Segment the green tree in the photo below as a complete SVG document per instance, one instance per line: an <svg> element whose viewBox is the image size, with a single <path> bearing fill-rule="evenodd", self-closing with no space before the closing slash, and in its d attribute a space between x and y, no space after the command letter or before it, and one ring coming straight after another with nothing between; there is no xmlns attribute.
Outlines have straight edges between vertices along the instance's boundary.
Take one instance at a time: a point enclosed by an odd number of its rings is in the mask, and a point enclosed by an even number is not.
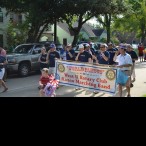
<svg viewBox="0 0 146 146"><path fill-rule="evenodd" d="M117 17L117 15L120 15L124 12L128 10L127 3L123 0L112 0L108 7L109 7L109 12L102 15L98 15L97 17L97 21L101 24L103 25L104 29L108 30L107 31L107 39L106 43L112 42L111 41L111 26L114 21L115 17Z"/></svg>
<svg viewBox="0 0 146 146"><path fill-rule="evenodd" d="M74 39L72 45L75 46L78 40L80 31L84 23L85 23L93 17L99 14L109 13L109 8L108 6L111 0L84 0L76 1L72 0L68 1L69 0L64 0L64 2L66 6L66 11L64 17L62 17L64 21L68 24L69 28L74 32ZM76 26L75 24L76 22Z"/></svg>
<svg viewBox="0 0 146 146"><path fill-rule="evenodd" d="M146 0L128 0L129 7L130 5L131 7L131 11L128 13L126 13L122 16L124 17L120 17L115 20L114 25L113 27L119 31L121 32L125 31L130 32L128 33L134 32L136 33L138 38L142 38L141 39L142 44L145 40L146 36Z"/></svg>
<svg viewBox="0 0 146 146"><path fill-rule="evenodd" d="M20 24L9 23L8 26L8 27L6 31L7 40L8 48L12 47L13 46L17 46L18 44L22 44L26 42L28 31L28 27L27 23L21 23L23 24L18 23Z"/></svg>

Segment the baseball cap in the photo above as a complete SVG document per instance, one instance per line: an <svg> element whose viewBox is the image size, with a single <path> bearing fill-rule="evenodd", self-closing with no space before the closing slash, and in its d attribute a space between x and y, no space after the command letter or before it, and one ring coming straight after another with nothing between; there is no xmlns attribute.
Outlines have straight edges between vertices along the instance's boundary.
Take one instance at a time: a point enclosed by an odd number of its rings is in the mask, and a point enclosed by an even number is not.
<svg viewBox="0 0 146 146"><path fill-rule="evenodd" d="M80 44L79 46L79 50L80 49L84 48L83 44Z"/></svg>
<svg viewBox="0 0 146 146"><path fill-rule="evenodd" d="M71 44L67 44L67 47L71 47L73 45Z"/></svg>
<svg viewBox="0 0 146 146"><path fill-rule="evenodd" d="M126 45L122 44L120 44L119 47L119 49L125 49L126 50L127 49Z"/></svg>
<svg viewBox="0 0 146 146"><path fill-rule="evenodd" d="M90 47L90 45L89 44L85 44L85 47Z"/></svg>
<svg viewBox="0 0 146 146"><path fill-rule="evenodd" d="M113 45L111 42L107 44L109 45L107 46Z"/></svg>
<svg viewBox="0 0 146 146"><path fill-rule="evenodd" d="M55 44L51 44L50 47L51 48L56 48Z"/></svg>

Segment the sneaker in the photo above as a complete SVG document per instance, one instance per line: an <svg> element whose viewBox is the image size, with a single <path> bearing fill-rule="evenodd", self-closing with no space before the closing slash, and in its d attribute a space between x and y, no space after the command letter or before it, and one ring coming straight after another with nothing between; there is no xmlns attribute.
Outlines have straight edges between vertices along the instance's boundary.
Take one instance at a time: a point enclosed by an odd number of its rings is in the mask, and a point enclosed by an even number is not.
<svg viewBox="0 0 146 146"><path fill-rule="evenodd" d="M74 90L81 90L81 88L77 88Z"/></svg>
<svg viewBox="0 0 146 146"><path fill-rule="evenodd" d="M131 97L131 95L127 95L127 97Z"/></svg>
<svg viewBox="0 0 146 146"><path fill-rule="evenodd" d="M3 93L9 90L7 89L9 88L6 88L1 92Z"/></svg>
<svg viewBox="0 0 146 146"><path fill-rule="evenodd" d="M100 92L95 91L92 93L97 94Z"/></svg>

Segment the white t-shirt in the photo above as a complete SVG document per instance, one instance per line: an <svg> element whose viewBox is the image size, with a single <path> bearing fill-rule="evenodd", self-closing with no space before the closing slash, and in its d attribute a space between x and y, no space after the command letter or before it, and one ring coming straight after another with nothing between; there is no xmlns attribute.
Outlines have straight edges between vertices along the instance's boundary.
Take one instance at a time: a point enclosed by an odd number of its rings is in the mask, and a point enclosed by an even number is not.
<svg viewBox="0 0 146 146"><path fill-rule="evenodd" d="M129 64L133 65L132 59L130 55L126 53L125 55L121 55L117 56L116 63L117 61L119 66ZM125 68L121 68L121 70L129 70L130 72L131 68L132 67L123 67Z"/></svg>

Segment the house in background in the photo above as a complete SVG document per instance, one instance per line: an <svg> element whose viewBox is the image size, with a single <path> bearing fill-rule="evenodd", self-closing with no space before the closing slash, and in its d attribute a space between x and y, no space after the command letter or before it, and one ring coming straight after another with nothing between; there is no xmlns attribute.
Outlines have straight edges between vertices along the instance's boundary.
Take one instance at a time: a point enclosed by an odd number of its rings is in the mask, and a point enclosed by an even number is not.
<svg viewBox="0 0 146 146"><path fill-rule="evenodd" d="M106 31L103 30L101 33L100 30L98 30L94 29L94 27L86 23L85 23L82 28L80 32L80 36L79 38L80 40L78 41L83 40L91 40L96 42L102 38L106 38ZM59 22L58 24L57 22L57 36L58 38L57 43L63 44L65 45L69 43L72 43L74 38L74 34L73 31L71 31L66 23ZM42 36L41 41L53 41L54 39L54 25L53 25L48 28L50 28L49 31L45 31ZM75 22L74 27L77 27L77 23L76 24Z"/></svg>
<svg viewBox="0 0 146 146"><path fill-rule="evenodd" d="M103 40L101 39L107 39L107 31L103 29L93 29L93 33L97 36L97 41L99 42Z"/></svg>
<svg viewBox="0 0 146 146"><path fill-rule="evenodd" d="M7 12L5 8L0 8L0 46L5 47L7 47L7 38L6 34L8 26L8 25L10 21L14 23L16 22L17 23L22 23L23 20L25 20L25 16L20 14L10 13L7 15Z"/></svg>

